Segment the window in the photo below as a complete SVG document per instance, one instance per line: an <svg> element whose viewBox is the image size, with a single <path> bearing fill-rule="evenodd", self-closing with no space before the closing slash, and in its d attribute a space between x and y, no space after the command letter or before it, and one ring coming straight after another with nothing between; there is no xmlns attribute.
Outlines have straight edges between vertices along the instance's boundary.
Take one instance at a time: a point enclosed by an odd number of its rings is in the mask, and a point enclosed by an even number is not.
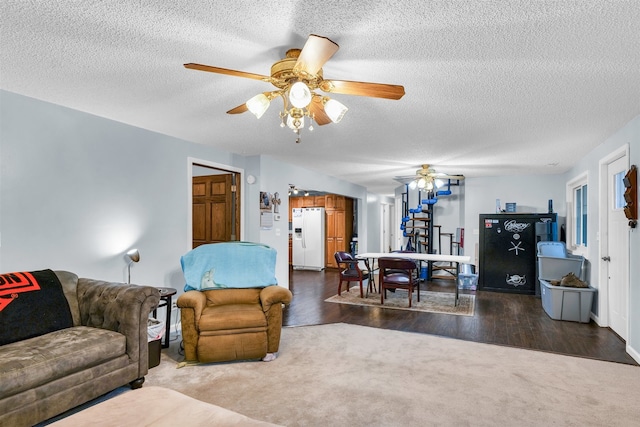
<svg viewBox="0 0 640 427"><path fill-rule="evenodd" d="M568 183L566 188L567 200L567 247L574 251L578 255L582 251L586 251L588 240L588 174L584 173Z"/></svg>
<svg viewBox="0 0 640 427"><path fill-rule="evenodd" d="M625 172L620 172L614 175L613 190L613 202L614 204L613 209L623 209L627 203L624 198L625 186L623 180L625 176Z"/></svg>
<svg viewBox="0 0 640 427"><path fill-rule="evenodd" d="M587 185L585 184L578 187L574 191L575 211L574 213L575 223L574 246L587 246L587 217L588 213L587 206Z"/></svg>

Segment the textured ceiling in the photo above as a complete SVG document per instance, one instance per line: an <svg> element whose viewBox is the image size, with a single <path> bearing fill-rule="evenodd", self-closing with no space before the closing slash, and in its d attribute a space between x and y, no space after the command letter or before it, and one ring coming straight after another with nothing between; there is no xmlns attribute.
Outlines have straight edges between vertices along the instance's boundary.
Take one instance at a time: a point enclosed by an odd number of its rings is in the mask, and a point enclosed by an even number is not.
<svg viewBox="0 0 640 427"><path fill-rule="evenodd" d="M423 163L433 164L437 171L472 176L561 173L640 112L640 1L471 1L467 0L350 2L333 0L313 1L175 1L3 0L0 4L0 88L180 138L247 155L265 154L365 186L373 193L390 194L398 184L392 177L411 174ZM272 106L259 121L249 113L231 116L224 112L273 86L260 81L183 69L183 63L193 62L268 75L272 63L283 57L288 48L301 47L310 33L328 37L340 45L340 50L323 67L325 78L405 85L406 95L399 101L344 95L332 96L350 107L342 122L302 131L302 143L295 144L295 134L279 127L278 109Z"/></svg>

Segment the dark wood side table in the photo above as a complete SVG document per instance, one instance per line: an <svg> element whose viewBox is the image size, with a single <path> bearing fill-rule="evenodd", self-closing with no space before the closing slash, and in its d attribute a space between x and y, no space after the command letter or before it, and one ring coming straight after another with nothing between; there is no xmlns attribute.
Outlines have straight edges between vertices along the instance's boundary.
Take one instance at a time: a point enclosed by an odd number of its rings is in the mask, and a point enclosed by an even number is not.
<svg viewBox="0 0 640 427"><path fill-rule="evenodd" d="M163 287L157 288L160 292L160 302L158 306L153 311L153 317L157 319L157 308L166 307L166 314L165 333L164 342L162 345L163 348L168 348L170 344L170 328L172 305L172 298L177 292L177 290L173 288Z"/></svg>

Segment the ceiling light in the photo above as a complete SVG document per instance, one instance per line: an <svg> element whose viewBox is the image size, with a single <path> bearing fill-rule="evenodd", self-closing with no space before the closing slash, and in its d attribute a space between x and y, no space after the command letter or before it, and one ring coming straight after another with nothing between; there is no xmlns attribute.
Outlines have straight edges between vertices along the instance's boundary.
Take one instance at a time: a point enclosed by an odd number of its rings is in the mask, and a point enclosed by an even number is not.
<svg viewBox="0 0 640 427"><path fill-rule="evenodd" d="M312 97L311 92L309 88L306 84L301 81L298 81L292 85L289 90L289 99L292 105L296 108L302 109L308 106L311 101Z"/></svg>
<svg viewBox="0 0 640 427"><path fill-rule="evenodd" d="M319 124L328 124L329 120L334 123L340 122L348 110L346 106L335 100L317 94L311 90L316 89L317 85L310 84L305 81L296 80L289 82L282 90L258 94L246 102L246 107L259 119L269 107L271 100L277 96L281 96L285 106L279 113L280 121L280 127L287 127L291 129L297 134L296 143L300 143L300 130L305 127L305 117L309 117L309 132L314 130L313 122L318 123L317 118L314 114L318 112L324 112L323 119Z"/></svg>
<svg viewBox="0 0 640 427"><path fill-rule="evenodd" d="M325 112L330 119L333 123L337 123L341 121L343 117L348 110L348 108L341 103L333 99L326 98L328 99L324 102Z"/></svg>
<svg viewBox="0 0 640 427"><path fill-rule="evenodd" d="M292 116L291 114L287 115L286 123L289 128L295 131L296 131L304 127L304 116L296 117Z"/></svg>
<svg viewBox="0 0 640 427"><path fill-rule="evenodd" d="M258 94L247 101L246 104L248 110L256 116L256 118L260 119L262 115L266 112L270 105L270 99L266 95L262 94Z"/></svg>
<svg viewBox="0 0 640 427"><path fill-rule="evenodd" d="M427 181L424 177L422 177L418 179L417 183L417 187L421 189L425 188Z"/></svg>

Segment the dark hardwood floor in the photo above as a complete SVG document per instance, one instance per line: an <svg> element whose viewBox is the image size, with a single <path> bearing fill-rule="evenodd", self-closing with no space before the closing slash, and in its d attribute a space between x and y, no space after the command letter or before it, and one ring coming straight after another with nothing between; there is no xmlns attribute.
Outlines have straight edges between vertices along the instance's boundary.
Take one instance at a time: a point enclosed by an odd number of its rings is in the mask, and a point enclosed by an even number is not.
<svg viewBox="0 0 640 427"><path fill-rule="evenodd" d="M437 335L470 341L488 343L597 359L634 365L638 365L625 351L625 342L610 329L599 327L592 320L590 324L553 320L543 310L540 298L533 296L481 291L476 292L475 316L462 316L348 305L324 302L325 299L337 294L338 270L328 269L321 272L298 270L290 270L290 288L294 296L291 304L285 309L283 322L285 326L297 326L336 323L340 322L396 330ZM455 281L441 279L427 282L426 290L449 292L454 292Z"/></svg>

